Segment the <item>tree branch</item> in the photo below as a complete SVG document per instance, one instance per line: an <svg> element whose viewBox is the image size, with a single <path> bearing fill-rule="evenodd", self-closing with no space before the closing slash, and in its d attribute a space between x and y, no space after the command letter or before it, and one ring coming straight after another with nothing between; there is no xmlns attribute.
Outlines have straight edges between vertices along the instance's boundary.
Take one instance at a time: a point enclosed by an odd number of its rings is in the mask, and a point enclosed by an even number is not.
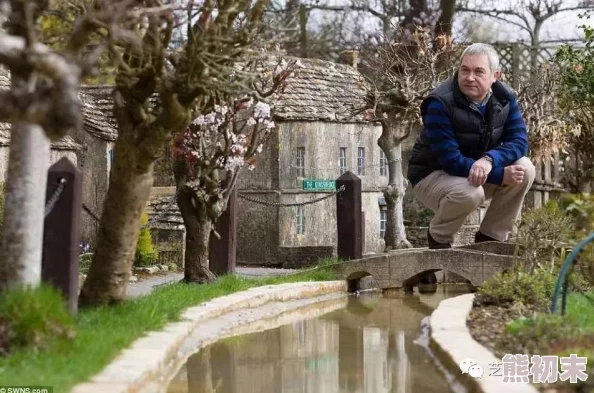
<svg viewBox="0 0 594 393"><path fill-rule="evenodd" d="M457 7L457 12L466 12L479 14L487 16L516 26L532 34L532 27L529 22L525 16L516 11L510 10L484 10L461 7ZM517 17L524 21L525 25L523 25L518 22L513 21L503 17L500 15L509 15Z"/></svg>
<svg viewBox="0 0 594 393"><path fill-rule="evenodd" d="M320 10L331 11L349 11L366 12L376 17L381 19L386 18L386 15L366 5L362 6L353 5L337 6L332 6L316 4L317 5L310 5L306 6L308 10L316 9Z"/></svg>
<svg viewBox="0 0 594 393"><path fill-rule="evenodd" d="M30 109L34 115L26 122L32 122L43 125L50 138L58 138L63 136L68 130L79 126L81 122L80 105L78 94L78 88L80 73L79 69L67 60L39 42L27 47L27 42L24 38L12 36L0 33L0 63L8 65L11 69L15 68L32 66L38 73L53 81L49 106L52 110L47 110L42 117L40 108L47 108L46 104L40 106L38 100L32 100ZM25 121L26 112L14 114L12 119L19 118L20 121ZM36 92L43 96L41 89ZM14 92L22 95L26 92Z"/></svg>

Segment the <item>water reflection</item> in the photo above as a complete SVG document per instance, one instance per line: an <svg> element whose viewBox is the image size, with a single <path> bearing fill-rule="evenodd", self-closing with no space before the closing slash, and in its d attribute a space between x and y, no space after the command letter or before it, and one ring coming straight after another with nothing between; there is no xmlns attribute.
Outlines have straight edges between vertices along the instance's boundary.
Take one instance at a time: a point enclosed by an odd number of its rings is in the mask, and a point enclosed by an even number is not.
<svg viewBox="0 0 594 393"><path fill-rule="evenodd" d="M450 391L443 376L434 366L423 348L413 342L420 336L420 320L431 313L432 308L418 296L393 295L389 296L376 293L365 293L349 298L346 308L314 319L302 321L263 332L227 339L209 346L192 356L170 384L168 393L260 393L267 392L290 393L320 392L329 393L371 393L446 392ZM431 304L441 299L461 293L461 289L445 290L441 287L438 292L427 297Z"/></svg>

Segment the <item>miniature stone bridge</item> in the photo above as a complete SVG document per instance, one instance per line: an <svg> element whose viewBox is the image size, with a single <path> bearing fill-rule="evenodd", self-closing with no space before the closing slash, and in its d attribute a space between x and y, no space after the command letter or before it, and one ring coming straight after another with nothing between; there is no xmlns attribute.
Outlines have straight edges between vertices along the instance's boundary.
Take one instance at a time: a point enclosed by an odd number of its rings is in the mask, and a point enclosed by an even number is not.
<svg viewBox="0 0 594 393"><path fill-rule="evenodd" d="M338 278L347 280L352 285L362 278L371 275L379 287L383 289L396 288L404 288L409 290L418 285L419 279L423 273L444 270L454 273L470 281L471 285L477 287L496 273L509 269L512 265L514 248L514 244L495 242L486 242L439 250L432 250L424 248L397 250L384 254L369 256L360 259L338 263L330 266Z"/></svg>

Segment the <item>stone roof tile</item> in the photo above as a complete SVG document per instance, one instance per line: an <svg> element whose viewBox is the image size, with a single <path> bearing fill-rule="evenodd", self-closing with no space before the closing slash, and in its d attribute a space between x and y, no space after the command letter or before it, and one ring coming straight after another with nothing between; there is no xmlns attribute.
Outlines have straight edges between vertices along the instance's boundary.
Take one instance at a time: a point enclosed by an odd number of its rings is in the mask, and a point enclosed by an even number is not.
<svg viewBox="0 0 594 393"><path fill-rule="evenodd" d="M361 115L354 116L352 112L363 107L365 103L366 88L363 76L354 68L350 66L317 59L302 59L298 59L304 67L299 69L297 75L289 78L284 91L275 105L275 117L280 120L300 120L342 122L360 122L364 120Z"/></svg>
<svg viewBox="0 0 594 393"><path fill-rule="evenodd" d="M79 95L83 105L83 126L88 132L97 137L109 141L114 141L117 137L117 127L112 114L111 106L113 101L111 97L112 86L82 86ZM52 147L56 149L76 149L81 147L69 135L60 140L52 142ZM11 127L9 123L4 123L0 122L0 144L5 146L9 144ZM10 88L10 77L8 71L0 68L0 89L6 89Z"/></svg>

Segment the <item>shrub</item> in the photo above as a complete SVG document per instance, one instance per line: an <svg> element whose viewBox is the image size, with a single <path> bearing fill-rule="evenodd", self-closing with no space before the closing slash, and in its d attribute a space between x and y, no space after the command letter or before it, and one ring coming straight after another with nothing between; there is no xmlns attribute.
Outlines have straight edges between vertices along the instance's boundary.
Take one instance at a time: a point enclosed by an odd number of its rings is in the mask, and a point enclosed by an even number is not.
<svg viewBox="0 0 594 393"><path fill-rule="evenodd" d="M158 250L153 245L150 230L147 225L148 221L148 215L144 212L141 218L141 226L142 226L136 248L134 264L136 266L150 266L156 264L158 257Z"/></svg>
<svg viewBox="0 0 594 393"><path fill-rule="evenodd" d="M45 283L34 289L26 288L19 288L3 293L0 299L0 355L7 352L10 348L24 347L30 350L44 349L58 337L71 337L73 333L73 321L67 309L62 295L54 288Z"/></svg>
<svg viewBox="0 0 594 393"><path fill-rule="evenodd" d="M564 211L573 218L576 224L573 232L572 241L578 243L591 233L594 226L594 195L584 193L582 194L570 194L561 199L560 204ZM576 274L573 284L579 285L581 289L587 289L594 286L594 244L590 243L580 253L574 267ZM564 254L563 260L568 255Z"/></svg>
<svg viewBox="0 0 594 393"><path fill-rule="evenodd" d="M586 193L580 194L569 194L564 196L560 201L560 205L563 210L574 219L575 225L578 232L576 235L580 238L575 238L574 240L578 241L589 233L594 227L594 195Z"/></svg>
<svg viewBox="0 0 594 393"><path fill-rule="evenodd" d="M433 210L432 210L428 208L424 208L418 213L417 218L417 225L421 227L428 227L432 218L433 218L434 214Z"/></svg>
<svg viewBox="0 0 594 393"><path fill-rule="evenodd" d="M566 154L568 160L564 166L565 174L564 179L566 186L574 192L582 191L594 181L594 64L591 60L594 56L594 28L588 27L585 23L581 26L584 34L584 45L578 48L571 45L561 45L552 60L557 64L559 72L560 82L558 97L567 115L565 117L579 125L578 132L571 133L569 140L570 144ZM584 22L594 14L590 13L589 15L583 15Z"/></svg>
<svg viewBox="0 0 594 393"><path fill-rule="evenodd" d="M497 274L483 284L479 291L482 295L484 303L519 303L531 309L547 310L551 303L553 293L558 277L559 270L567 255L567 248L574 242L572 238L573 218L566 214L565 204L560 206L554 201L550 200L546 205L540 208L530 209L525 212L520 223L516 240L517 246L517 254L514 260L513 269L509 272ZM568 277L572 289L586 290L592 287L594 280L592 262L588 262L588 254L579 257L585 261L579 263Z"/></svg>
<svg viewBox="0 0 594 393"><path fill-rule="evenodd" d="M556 276L545 269L539 268L530 273L522 270L511 272L498 273L484 283L480 288L478 292L483 295L484 302L497 304L514 303L519 303L531 309L540 310L546 310L550 305L556 281Z"/></svg>
<svg viewBox="0 0 594 393"><path fill-rule="evenodd" d="M569 45L561 45L553 60L560 66L562 82L561 98L569 105L577 105L590 106L594 105L594 65L591 60L594 55L594 28L588 27L585 23L581 27L584 33L585 38L584 47L579 49ZM585 16L587 20L591 16Z"/></svg>
<svg viewBox="0 0 594 393"><path fill-rule="evenodd" d="M555 266L560 251L570 240L573 224L572 218L567 216L554 200L549 200L544 206L539 208L529 209L523 214L519 225L516 239L516 243L519 247L520 255L515 261L521 269L529 273L538 268L546 266L551 273L555 270Z"/></svg>

